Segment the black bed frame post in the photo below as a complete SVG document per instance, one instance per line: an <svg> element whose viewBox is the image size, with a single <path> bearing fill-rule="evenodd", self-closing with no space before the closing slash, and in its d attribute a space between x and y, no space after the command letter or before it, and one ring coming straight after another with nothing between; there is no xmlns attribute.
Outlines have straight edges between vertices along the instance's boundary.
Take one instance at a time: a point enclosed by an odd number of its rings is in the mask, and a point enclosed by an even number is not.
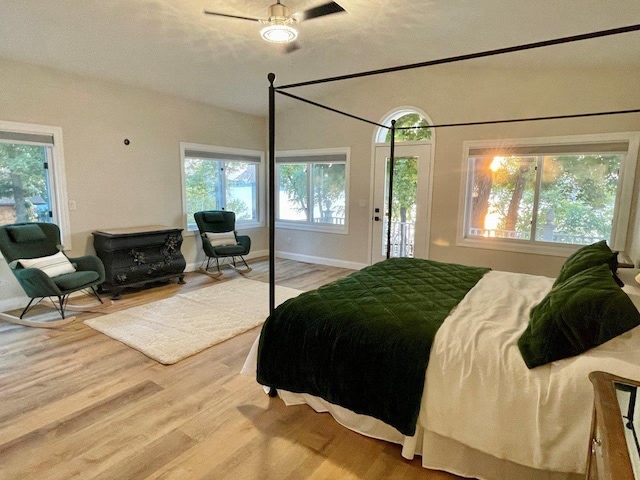
<svg viewBox="0 0 640 480"><path fill-rule="evenodd" d="M268 73L268 79L270 84L269 89L269 188L268 216L269 226L269 315L273 314L275 307L275 193L275 95L275 91L274 82L277 76L273 73Z"/></svg>
<svg viewBox="0 0 640 480"><path fill-rule="evenodd" d="M392 216L393 194L393 185L395 161L395 128L396 120L392 120L391 122L390 161L389 185L388 189L389 197L388 196L387 221L387 239L386 258L389 259L391 255L391 240Z"/></svg>

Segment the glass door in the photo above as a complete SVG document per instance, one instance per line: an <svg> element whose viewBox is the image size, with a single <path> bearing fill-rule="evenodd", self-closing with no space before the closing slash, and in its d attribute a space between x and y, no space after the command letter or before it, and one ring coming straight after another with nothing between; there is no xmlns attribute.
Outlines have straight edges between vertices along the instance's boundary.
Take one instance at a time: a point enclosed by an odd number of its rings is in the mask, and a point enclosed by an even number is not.
<svg viewBox="0 0 640 480"><path fill-rule="evenodd" d="M393 199L392 203L390 257L426 257L428 242L428 221L427 216L430 166L431 158L430 145L396 145L395 154L393 184ZM374 181L374 195L372 263L386 259L388 231L389 180L391 163L388 146L376 147Z"/></svg>

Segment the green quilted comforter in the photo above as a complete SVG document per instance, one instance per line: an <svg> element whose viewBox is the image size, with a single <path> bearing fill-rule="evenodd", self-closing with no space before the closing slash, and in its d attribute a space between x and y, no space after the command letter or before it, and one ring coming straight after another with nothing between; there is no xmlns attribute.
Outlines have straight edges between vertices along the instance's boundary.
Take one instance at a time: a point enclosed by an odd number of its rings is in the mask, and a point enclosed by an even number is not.
<svg viewBox="0 0 640 480"><path fill-rule="evenodd" d="M414 435L421 400L430 349L438 329L450 312L489 269L417 259L397 258L378 263L313 291L307 292L280 305L264 324L259 344L257 378L261 384L294 392L309 393L356 412L380 419L406 435Z"/></svg>

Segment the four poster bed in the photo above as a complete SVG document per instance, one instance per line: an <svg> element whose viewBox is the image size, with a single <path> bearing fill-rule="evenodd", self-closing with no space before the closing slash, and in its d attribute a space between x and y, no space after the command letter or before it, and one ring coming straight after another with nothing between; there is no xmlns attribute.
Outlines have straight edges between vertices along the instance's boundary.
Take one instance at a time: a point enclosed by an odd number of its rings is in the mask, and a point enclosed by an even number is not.
<svg viewBox="0 0 640 480"><path fill-rule="evenodd" d="M617 255L603 241L580 249L566 261L557 279L416 259L388 259L275 307L275 92L360 120L377 124L287 93L283 89L482 57L640 30L640 25L394 68L274 88L275 75L270 74L270 166L269 170L270 254L270 314L247 359L243 373L256 374L258 382L289 404L306 403L319 412L330 412L338 422L359 433L402 445L402 455L408 459L421 454L423 466L479 479L581 479L585 471L593 395L588 373L601 369L623 377L640 377L640 286L634 279L639 270L621 268L618 273L625 285L622 290L616 280ZM499 123L640 112L633 110L477 123ZM393 173L395 125L391 128L391 169Z"/></svg>

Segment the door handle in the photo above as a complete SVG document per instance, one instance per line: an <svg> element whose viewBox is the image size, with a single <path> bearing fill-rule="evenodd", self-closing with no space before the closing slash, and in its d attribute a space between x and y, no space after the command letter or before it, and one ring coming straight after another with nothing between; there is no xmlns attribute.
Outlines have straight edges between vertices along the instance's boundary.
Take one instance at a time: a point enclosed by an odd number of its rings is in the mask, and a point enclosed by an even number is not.
<svg viewBox="0 0 640 480"><path fill-rule="evenodd" d="M374 221L380 221L380 217L376 216L374 217Z"/></svg>

